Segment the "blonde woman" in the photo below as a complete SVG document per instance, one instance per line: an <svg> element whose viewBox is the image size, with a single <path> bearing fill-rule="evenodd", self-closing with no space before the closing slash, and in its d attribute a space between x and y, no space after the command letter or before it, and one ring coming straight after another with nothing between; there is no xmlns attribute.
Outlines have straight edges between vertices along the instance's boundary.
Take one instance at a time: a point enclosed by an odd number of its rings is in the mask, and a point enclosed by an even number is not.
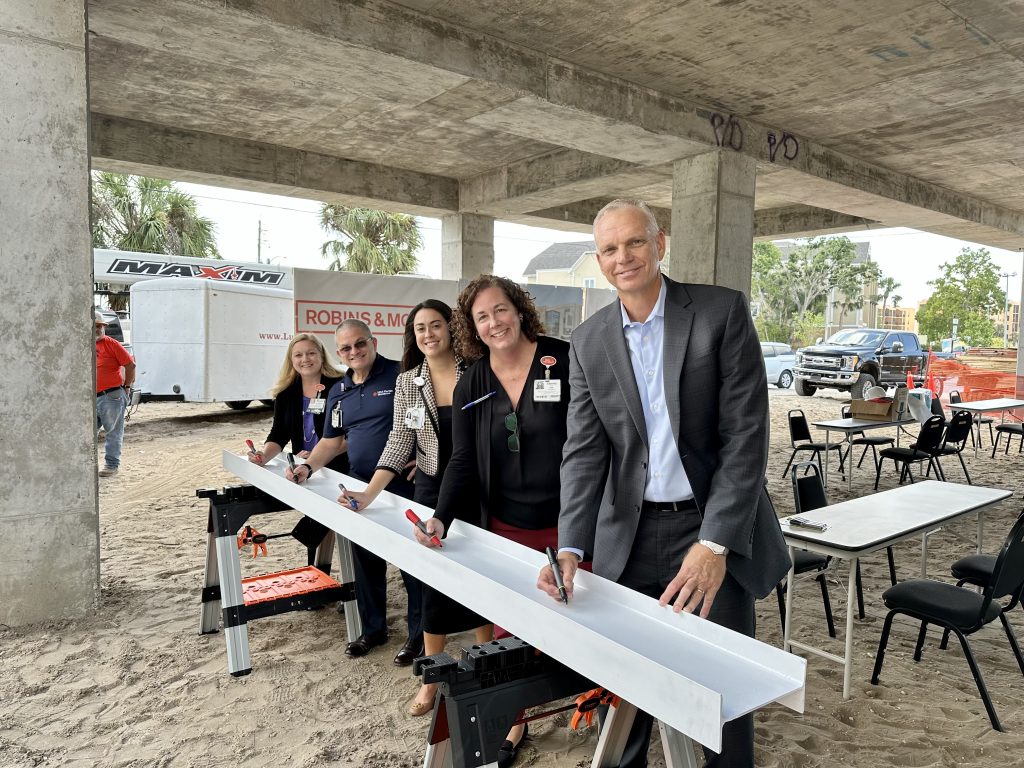
<svg viewBox="0 0 1024 768"><path fill-rule="evenodd" d="M292 454L302 457L307 456L322 436L324 427L326 398L330 388L344 375L328 360L323 343L314 334L298 333L291 339L277 380L270 391L274 396L274 416L271 429L261 450L248 456L250 462L263 464L281 453L289 442ZM347 473L349 469L347 453L343 452L328 465L336 471Z"/></svg>

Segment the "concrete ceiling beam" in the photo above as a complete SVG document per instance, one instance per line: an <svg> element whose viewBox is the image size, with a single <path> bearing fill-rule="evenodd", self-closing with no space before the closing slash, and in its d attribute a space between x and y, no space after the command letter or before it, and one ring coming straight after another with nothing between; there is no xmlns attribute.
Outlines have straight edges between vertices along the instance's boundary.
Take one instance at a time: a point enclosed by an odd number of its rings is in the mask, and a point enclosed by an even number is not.
<svg viewBox="0 0 1024 768"><path fill-rule="evenodd" d="M885 201L891 201L980 225L979 229L1007 233L1017 240L1024 240L1024 215L834 151L797 134L634 84L447 23L436 18L382 1L354 4L318 3L302 15L271 0L245 1L245 14L289 27L296 27L349 44L523 93L522 97L469 118L471 123L613 159L651 165L688 157L713 147L726 147L802 176L812 176Z"/></svg>
<svg viewBox="0 0 1024 768"><path fill-rule="evenodd" d="M672 166L645 167L626 161L568 149L564 149L506 165L494 171L462 180L460 188L460 205L463 211L483 213L502 218L611 193L618 189L626 190L660 182L671 183Z"/></svg>
<svg viewBox="0 0 1024 768"><path fill-rule="evenodd" d="M94 166L106 170L317 200L337 201L351 206L362 206L426 216L438 217L458 211L458 182L454 179L335 157L284 147L101 115L91 115L91 154Z"/></svg>
<svg viewBox="0 0 1024 768"><path fill-rule="evenodd" d="M826 209L803 205L759 210L755 212L754 240L768 240L793 237L807 237L827 234L847 232L858 229L876 228L883 226L879 222Z"/></svg>

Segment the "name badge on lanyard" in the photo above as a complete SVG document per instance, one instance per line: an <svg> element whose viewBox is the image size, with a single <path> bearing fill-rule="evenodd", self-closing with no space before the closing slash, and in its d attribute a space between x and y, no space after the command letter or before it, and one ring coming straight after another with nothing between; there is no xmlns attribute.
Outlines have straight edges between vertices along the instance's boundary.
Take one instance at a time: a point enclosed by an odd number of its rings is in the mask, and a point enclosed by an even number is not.
<svg viewBox="0 0 1024 768"><path fill-rule="evenodd" d="M314 397L309 400L307 408L307 411L312 414L318 415L324 412L326 405L326 401L321 394L324 389L324 385L318 383Z"/></svg>
<svg viewBox="0 0 1024 768"><path fill-rule="evenodd" d="M333 407L331 415L331 426L335 429L341 429L343 426L343 421L341 403L339 402Z"/></svg>
<svg viewBox="0 0 1024 768"><path fill-rule="evenodd" d="M546 355L540 359L540 363L545 366L545 378L541 380L535 380L533 394L535 402L560 402L561 398L561 383L560 379L551 379L551 367L557 363L556 359L550 355Z"/></svg>

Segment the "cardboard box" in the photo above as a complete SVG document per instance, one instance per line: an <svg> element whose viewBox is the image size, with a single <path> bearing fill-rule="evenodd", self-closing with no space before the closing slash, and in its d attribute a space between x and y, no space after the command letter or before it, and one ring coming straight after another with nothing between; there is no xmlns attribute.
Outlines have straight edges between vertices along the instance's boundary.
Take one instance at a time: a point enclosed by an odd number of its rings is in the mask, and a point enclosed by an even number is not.
<svg viewBox="0 0 1024 768"><path fill-rule="evenodd" d="M890 415L893 410L894 401L887 398L885 402L878 402L863 400L851 400L850 418L869 420L885 421L894 420Z"/></svg>
<svg viewBox="0 0 1024 768"><path fill-rule="evenodd" d="M907 409L907 402L908 390L904 387L898 387L893 398L887 398L882 402L876 402L864 400L851 400L850 418L881 421L896 421L905 416Z"/></svg>

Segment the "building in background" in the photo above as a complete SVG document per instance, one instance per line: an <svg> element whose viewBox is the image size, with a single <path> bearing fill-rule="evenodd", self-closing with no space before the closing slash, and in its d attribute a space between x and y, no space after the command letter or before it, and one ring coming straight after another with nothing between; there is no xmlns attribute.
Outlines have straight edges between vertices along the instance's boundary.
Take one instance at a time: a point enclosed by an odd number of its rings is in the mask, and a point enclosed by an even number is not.
<svg viewBox="0 0 1024 768"><path fill-rule="evenodd" d="M531 260L524 271L523 276L527 284L537 284L589 288L612 288L599 269L595 256L596 250L593 240L572 242L554 243Z"/></svg>
<svg viewBox="0 0 1024 768"><path fill-rule="evenodd" d="M1004 334L1004 329L1006 329L1007 342L1007 347L1019 347L1020 331L1020 312L1021 306L1019 302L1008 301L1007 306L1006 316L1001 310L992 316L996 326L996 331L995 335L1001 340Z"/></svg>
<svg viewBox="0 0 1024 768"><path fill-rule="evenodd" d="M884 312L878 312L881 316L879 328L905 331L916 332L916 308L912 307L886 307Z"/></svg>

